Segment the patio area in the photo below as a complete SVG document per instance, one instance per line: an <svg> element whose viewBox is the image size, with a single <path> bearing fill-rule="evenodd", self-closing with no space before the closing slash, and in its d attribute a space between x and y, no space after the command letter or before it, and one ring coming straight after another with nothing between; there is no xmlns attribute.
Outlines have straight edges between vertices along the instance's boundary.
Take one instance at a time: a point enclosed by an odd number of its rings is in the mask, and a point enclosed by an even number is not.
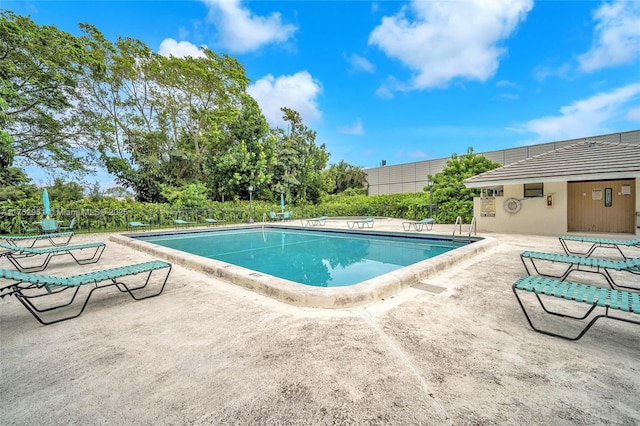
<svg viewBox="0 0 640 426"><path fill-rule="evenodd" d="M344 309L316 309L291 306L179 265L175 265L162 296L137 302L113 288L95 293L82 317L49 326L41 326L13 297L0 300L0 418L3 424L304 424L455 425L520 424L638 424L640 420L640 332L636 325L601 319L580 341L570 342L536 333L530 328L512 292L511 283L526 273L518 255L524 250L563 252L556 236L484 234L498 240L490 248L387 299L364 307ZM150 260L154 257L108 240L109 234L75 235L73 244L101 241L108 243L99 263L79 267L71 260L59 258L44 273L65 275ZM402 220L375 219L374 230L402 231ZM538 314L532 318L566 331L570 325ZM453 226L436 224L432 231L420 233L451 235ZM328 221L326 226L347 229L346 221ZM1 268L11 267L4 259Z"/></svg>

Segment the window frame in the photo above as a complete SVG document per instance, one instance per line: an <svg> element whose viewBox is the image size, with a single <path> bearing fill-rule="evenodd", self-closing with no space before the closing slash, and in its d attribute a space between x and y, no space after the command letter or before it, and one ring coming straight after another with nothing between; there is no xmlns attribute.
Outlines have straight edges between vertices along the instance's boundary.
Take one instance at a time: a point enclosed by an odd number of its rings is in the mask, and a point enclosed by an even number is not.
<svg viewBox="0 0 640 426"><path fill-rule="evenodd" d="M543 181L538 183L531 183L523 185L523 198L529 198L542 197L544 194L544 185Z"/></svg>

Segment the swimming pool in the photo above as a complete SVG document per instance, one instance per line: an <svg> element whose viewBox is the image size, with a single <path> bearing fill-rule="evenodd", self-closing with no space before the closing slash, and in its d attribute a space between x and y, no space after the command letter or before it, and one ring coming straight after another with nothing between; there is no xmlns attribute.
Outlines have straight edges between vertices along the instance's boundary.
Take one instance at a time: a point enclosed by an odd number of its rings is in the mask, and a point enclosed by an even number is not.
<svg viewBox="0 0 640 426"><path fill-rule="evenodd" d="M395 267L391 272L381 271L382 274L353 284L319 286L305 285L287 278L276 276L257 270L254 262L247 267L234 264L158 244L162 240L183 244L213 233L231 235L237 238L245 233L258 232L259 240L254 243L263 244L261 250L278 251L289 245L294 250L298 245L292 243L297 232L309 232L319 237L328 232L339 237L356 237L361 247L354 251L375 253L374 258L387 249L381 241L391 238L392 242L408 241L417 237L424 246L422 250L430 251L442 244L451 243L452 236L410 234L406 232L326 229L320 230L294 226L267 225L263 227L242 225L213 230L189 230L137 233L112 235L109 240L206 274L295 306L325 308L342 308L366 305L393 296L405 288L418 283L436 273L491 246L496 241L491 238L470 237L465 245L459 247L460 243L454 243L457 247L436 256L404 266ZM331 258L322 263L325 267L342 268L341 263ZM317 251L316 256L326 248L317 243L311 244ZM291 265L293 260L290 255L285 265ZM292 234L280 232L285 230L292 231ZM387 259L387 263L393 263L397 261ZM337 275L348 273L341 271ZM152 242L157 237L158 243Z"/></svg>
<svg viewBox="0 0 640 426"><path fill-rule="evenodd" d="M239 266L302 284L319 287L337 287L354 285L359 283L436 256L466 244L466 240L457 242L449 240L355 234L350 232L337 232L274 228L226 230L189 234L141 236L135 238L159 245Z"/></svg>

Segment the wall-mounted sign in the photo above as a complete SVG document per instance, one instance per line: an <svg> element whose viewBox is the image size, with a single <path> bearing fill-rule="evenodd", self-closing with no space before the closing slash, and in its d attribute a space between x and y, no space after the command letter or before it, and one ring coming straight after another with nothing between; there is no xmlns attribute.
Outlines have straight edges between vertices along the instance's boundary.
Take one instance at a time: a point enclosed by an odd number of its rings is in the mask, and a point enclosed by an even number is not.
<svg viewBox="0 0 640 426"><path fill-rule="evenodd" d="M600 188L596 189L592 189L592 200L602 200L602 189Z"/></svg>
<svg viewBox="0 0 640 426"><path fill-rule="evenodd" d="M480 217L495 217L495 197L480 197Z"/></svg>
<svg viewBox="0 0 640 426"><path fill-rule="evenodd" d="M631 195L631 185L627 184L623 184L622 186L621 193L623 195Z"/></svg>

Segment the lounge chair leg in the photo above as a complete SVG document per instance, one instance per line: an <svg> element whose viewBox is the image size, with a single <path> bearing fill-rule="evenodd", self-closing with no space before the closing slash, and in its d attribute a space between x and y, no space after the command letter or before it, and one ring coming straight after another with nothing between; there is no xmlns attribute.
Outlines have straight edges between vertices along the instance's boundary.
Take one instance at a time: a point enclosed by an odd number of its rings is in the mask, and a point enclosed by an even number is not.
<svg viewBox="0 0 640 426"><path fill-rule="evenodd" d="M134 300L142 300L150 298L155 297L161 294L167 282L169 276L173 266L169 266L165 277L159 290L155 293L150 294L142 297L134 295L134 292L146 288L150 281L151 275L156 271L150 271L143 285L131 288L122 282L114 282L114 284L121 292L125 292L129 294Z"/></svg>
<svg viewBox="0 0 640 426"><path fill-rule="evenodd" d="M103 246L98 246L95 251L91 257L83 258L79 258L75 256L70 252L68 252L73 258L77 264L82 265L94 263L97 263L101 257L101 256L104 251L106 246L102 245ZM59 253L62 254L68 254L66 253Z"/></svg>
<svg viewBox="0 0 640 426"><path fill-rule="evenodd" d="M541 329L535 326L532 321L518 294L517 290L514 288L512 289L530 327L535 331L539 333L572 341L576 341L583 337L587 332L599 318L606 317L632 323L637 323L630 320L608 316L608 308L606 308L606 313L604 314L595 316L579 333L576 337L571 337ZM534 293L544 311L549 314L565 318L568 318L578 320L584 320L593 312L596 307L595 305L590 308L584 316L578 317L567 315L552 311L546 308L539 295Z"/></svg>
<svg viewBox="0 0 640 426"><path fill-rule="evenodd" d="M37 321L44 325L48 325L52 324L77 317L82 313L88 301L91 292L85 301L85 302L79 314L64 317L51 321L45 321L40 314L69 306L74 302L79 291L80 287L76 287L71 298L68 302L45 308L39 308L31 301L32 299L44 296L49 296L50 293L41 294L33 296L26 296L20 292L16 292L15 295L22 305L35 317ZM68 288L53 292L55 294L60 293Z"/></svg>

